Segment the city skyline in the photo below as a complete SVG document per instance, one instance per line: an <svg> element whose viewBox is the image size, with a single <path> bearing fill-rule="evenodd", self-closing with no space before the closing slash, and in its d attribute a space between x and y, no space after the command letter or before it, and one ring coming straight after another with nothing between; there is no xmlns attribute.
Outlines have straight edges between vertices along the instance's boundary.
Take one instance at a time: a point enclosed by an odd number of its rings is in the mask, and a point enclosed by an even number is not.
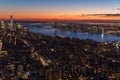
<svg viewBox="0 0 120 80"><path fill-rule="evenodd" d="M8 19L9 14L10 15L12 15L16 18L14 19L54 19L71 20L99 20L120 20L120 13L119 15L120 9L120 1L118 0L96 0L98 1L94 0L57 0L59 1L53 0L23 0L25 1L17 0L1 0L0 5L0 18L3 19Z"/></svg>

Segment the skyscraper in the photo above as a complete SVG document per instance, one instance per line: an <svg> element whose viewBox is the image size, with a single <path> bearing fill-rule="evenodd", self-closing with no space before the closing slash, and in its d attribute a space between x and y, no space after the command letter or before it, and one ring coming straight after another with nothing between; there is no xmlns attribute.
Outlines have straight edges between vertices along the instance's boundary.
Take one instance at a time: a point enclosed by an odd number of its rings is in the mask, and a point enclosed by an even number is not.
<svg viewBox="0 0 120 80"><path fill-rule="evenodd" d="M13 28L13 17L14 16L10 15L10 27Z"/></svg>
<svg viewBox="0 0 120 80"><path fill-rule="evenodd" d="M1 21L1 28L5 28L5 24L3 18Z"/></svg>
<svg viewBox="0 0 120 80"><path fill-rule="evenodd" d="M13 17L14 16L10 15L10 23L13 24Z"/></svg>

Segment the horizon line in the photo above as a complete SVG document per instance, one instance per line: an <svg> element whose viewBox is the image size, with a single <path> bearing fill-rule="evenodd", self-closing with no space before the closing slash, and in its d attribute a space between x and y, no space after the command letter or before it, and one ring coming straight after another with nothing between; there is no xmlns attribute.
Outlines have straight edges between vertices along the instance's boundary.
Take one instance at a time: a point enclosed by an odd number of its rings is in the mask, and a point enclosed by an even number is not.
<svg viewBox="0 0 120 80"><path fill-rule="evenodd" d="M23 20L24 22L24 20L27 21L35 21L48 20L53 21L51 20L55 21L53 20L64 21L102 21L100 20L104 21L108 21L106 20L111 21L120 21L120 19L13 19L17 21ZM9 19L2 19L5 20L11 20ZM2 20L1 18L0 20Z"/></svg>

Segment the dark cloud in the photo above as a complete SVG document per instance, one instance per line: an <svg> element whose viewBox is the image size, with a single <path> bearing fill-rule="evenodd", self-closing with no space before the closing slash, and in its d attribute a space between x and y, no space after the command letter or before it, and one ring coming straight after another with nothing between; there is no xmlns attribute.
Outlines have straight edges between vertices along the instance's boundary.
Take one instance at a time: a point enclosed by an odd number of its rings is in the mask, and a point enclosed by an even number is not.
<svg viewBox="0 0 120 80"><path fill-rule="evenodd" d="M117 8L117 10L120 10L120 8Z"/></svg>
<svg viewBox="0 0 120 80"><path fill-rule="evenodd" d="M118 17L119 16L120 18L120 14L84 14L80 15L77 15L78 17L83 16L101 16L114 17Z"/></svg>
<svg viewBox="0 0 120 80"><path fill-rule="evenodd" d="M120 14L103 14L106 16L120 16Z"/></svg>

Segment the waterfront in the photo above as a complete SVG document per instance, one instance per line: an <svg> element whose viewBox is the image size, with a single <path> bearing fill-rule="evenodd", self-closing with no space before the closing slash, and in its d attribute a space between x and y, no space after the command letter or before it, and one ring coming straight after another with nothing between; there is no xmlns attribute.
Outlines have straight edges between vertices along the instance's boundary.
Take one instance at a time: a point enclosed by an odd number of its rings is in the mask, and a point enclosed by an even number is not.
<svg viewBox="0 0 120 80"><path fill-rule="evenodd" d="M110 42L115 41L120 42L120 36L114 36L110 34L105 34L103 38L102 39L101 34L97 34L93 33L95 34L90 34L86 32L80 32L68 31L70 30L66 31L60 30L50 27L52 26L40 24L35 24L31 26L30 24L22 24L29 27L27 28L31 29L29 30L36 33L41 33L45 35L51 36L58 35L56 36L67 37L73 38L86 39L90 39L100 42L108 42L112 43Z"/></svg>

